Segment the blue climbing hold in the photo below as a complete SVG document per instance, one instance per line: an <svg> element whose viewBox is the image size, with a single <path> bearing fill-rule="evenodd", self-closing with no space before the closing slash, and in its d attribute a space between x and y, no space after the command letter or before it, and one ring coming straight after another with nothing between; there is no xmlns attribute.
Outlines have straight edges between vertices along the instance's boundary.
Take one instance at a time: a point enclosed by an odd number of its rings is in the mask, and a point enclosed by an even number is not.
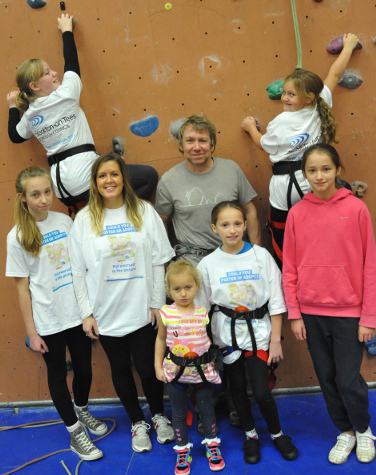
<svg viewBox="0 0 376 475"><path fill-rule="evenodd" d="M274 82L266 87L266 89L268 93L268 97L273 100L279 100L281 99L284 82L284 79L279 79Z"/></svg>
<svg viewBox="0 0 376 475"><path fill-rule="evenodd" d="M30 345L30 341L28 335L25 339L25 345L30 349L31 349Z"/></svg>
<svg viewBox="0 0 376 475"><path fill-rule="evenodd" d="M159 125L159 121L157 117L156 116L152 116L148 118L135 123L130 126L130 129L132 133L138 136L146 137L149 136L154 133L157 129Z"/></svg>
<svg viewBox="0 0 376 475"><path fill-rule="evenodd" d="M376 335L374 338L365 343L365 345L369 353L373 355L376 355Z"/></svg>
<svg viewBox="0 0 376 475"><path fill-rule="evenodd" d="M27 0L28 5L32 8L34 9L38 9L44 7L46 4L47 3L43 0Z"/></svg>

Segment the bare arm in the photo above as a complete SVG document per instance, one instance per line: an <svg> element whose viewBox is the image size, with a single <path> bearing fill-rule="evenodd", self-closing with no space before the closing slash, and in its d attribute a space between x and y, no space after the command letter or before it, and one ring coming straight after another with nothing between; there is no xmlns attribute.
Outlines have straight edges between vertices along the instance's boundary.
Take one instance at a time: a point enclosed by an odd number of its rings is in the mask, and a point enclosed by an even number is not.
<svg viewBox="0 0 376 475"><path fill-rule="evenodd" d="M337 86L338 82L344 73L346 69L352 53L358 42L358 37L355 35L350 33L348 34L344 34L343 39L343 49L339 56L334 62L329 70L327 78L324 80L324 84L329 88L332 94Z"/></svg>
<svg viewBox="0 0 376 475"><path fill-rule="evenodd" d="M246 118L245 118L242 123L242 127L251 137L256 146L262 150L264 150L263 149L260 142L263 135L258 131L257 126L256 120L252 117L250 116Z"/></svg>
<svg viewBox="0 0 376 475"><path fill-rule="evenodd" d="M283 355L281 343L282 316L281 314L271 315L271 323L272 327L271 334L271 338L269 350L269 356L267 364L276 363L283 359Z"/></svg>
<svg viewBox="0 0 376 475"><path fill-rule="evenodd" d="M245 211L246 215L247 223L247 228L248 236L252 244L261 245L261 237L260 224L257 215L257 211L255 206L252 201L243 207Z"/></svg>
<svg viewBox="0 0 376 475"><path fill-rule="evenodd" d="M158 379L164 382L167 382L162 366L163 361L166 348L166 337L167 333L166 328L162 322L160 322L158 330L158 334L156 339L155 348L155 370L157 379ZM160 315L158 318L160 319Z"/></svg>
<svg viewBox="0 0 376 475"><path fill-rule="evenodd" d="M365 342L369 341L373 339L375 334L375 330L374 328L370 328L359 325L358 334L358 338L360 342Z"/></svg>
<svg viewBox="0 0 376 475"><path fill-rule="evenodd" d="M39 336L35 328L32 311L32 307L31 298L29 287L29 281L28 277L15 277L16 286L17 286L18 297L20 308L25 324L27 333L29 337L31 350L42 353L48 352L48 348L46 344L43 339Z"/></svg>
<svg viewBox="0 0 376 475"><path fill-rule="evenodd" d="M299 319L295 319L291 320L291 328L297 340L302 341L307 339L306 334L306 330L303 319L301 318Z"/></svg>

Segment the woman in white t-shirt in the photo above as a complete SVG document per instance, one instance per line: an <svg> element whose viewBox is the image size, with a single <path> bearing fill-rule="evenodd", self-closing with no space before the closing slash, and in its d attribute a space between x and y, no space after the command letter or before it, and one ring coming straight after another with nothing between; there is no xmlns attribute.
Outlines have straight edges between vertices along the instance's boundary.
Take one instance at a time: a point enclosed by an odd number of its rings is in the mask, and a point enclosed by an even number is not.
<svg viewBox="0 0 376 475"><path fill-rule="evenodd" d="M46 149L56 196L75 213L86 204L89 197L90 175L91 167L98 154L95 150L94 141L85 115L79 104L82 87L77 51L72 30L72 16L63 13L58 20L58 27L62 33L65 64L62 84L57 78L57 72L53 71L46 62L40 59L27 60L17 68L16 81L19 90L10 92L7 96L9 111L8 133L12 143L21 143L34 135ZM158 174L153 167L142 165L127 165L132 185L140 197L149 199L157 184ZM21 119L18 111L24 112Z"/></svg>
<svg viewBox="0 0 376 475"><path fill-rule="evenodd" d="M150 426L146 423L144 414L139 405L137 391L132 372L131 357L140 376L144 393L149 403L153 423L160 443L168 443L174 439L174 432L170 423L163 413L163 383L157 380L154 369L154 350L159 310L165 302L164 277L164 264L174 256L162 221L151 205L139 199L130 186L125 165L121 157L112 153L100 157L94 162L91 173L90 199L87 207L78 213L69 236L69 248L71 253L73 280L84 329L90 338L99 339L109 360L115 389L132 422L132 448L138 452L149 452L152 447L148 433Z"/></svg>
<svg viewBox="0 0 376 475"><path fill-rule="evenodd" d="M17 176L16 185L15 216L16 224L7 236L7 252L6 275L15 278L21 312L26 326L30 347L33 351L42 353L47 366L48 383L52 400L71 436L71 449L84 460L95 460L103 456L102 452L93 445L82 427L87 427L94 435L104 435L108 429L104 423L94 418L88 410L88 398L92 380L91 363L91 343L83 331L73 287L69 255L67 249L67 240L73 221L66 215L49 211L53 199L52 182L49 173L42 168L34 166L24 170ZM72 385L75 410L72 405L70 393L67 384L66 345L70 352L74 374Z"/></svg>
<svg viewBox="0 0 376 475"><path fill-rule="evenodd" d="M352 53L358 42L357 36L353 34L344 34L343 39L343 50L331 67L327 77L324 82L314 73L301 69L297 69L285 79L281 98L284 112L270 122L264 135L258 131L256 121L253 117L247 117L242 124L243 129L249 133L256 146L269 153L269 157L273 164L273 176L270 183L270 201L271 209L268 225L271 232L276 261L280 268L282 267L284 229L289 209L303 197L311 188L301 169L301 161L304 150L310 146L320 142L328 143L333 142L337 143L336 132L336 121L331 110L332 104L332 95L347 66Z"/></svg>

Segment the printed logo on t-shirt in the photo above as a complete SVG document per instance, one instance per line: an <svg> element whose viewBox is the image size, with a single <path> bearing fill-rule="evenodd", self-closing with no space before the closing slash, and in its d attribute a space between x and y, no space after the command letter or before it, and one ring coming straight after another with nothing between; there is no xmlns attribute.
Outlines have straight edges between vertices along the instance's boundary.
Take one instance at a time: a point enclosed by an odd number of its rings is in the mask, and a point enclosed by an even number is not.
<svg viewBox="0 0 376 475"><path fill-rule="evenodd" d="M41 115L38 115L31 117L29 120L30 125L33 130L37 129L42 123L44 121L44 117Z"/></svg>
<svg viewBox="0 0 376 475"><path fill-rule="evenodd" d="M237 306L244 306L249 308L257 302L254 298L256 294L250 282L245 282L240 284L234 283L228 284L228 288L229 294L230 304L233 304Z"/></svg>
<svg viewBox="0 0 376 475"><path fill-rule="evenodd" d="M108 236L110 243L111 252L111 256L116 258L117 262L123 262L130 258L135 256L136 243L132 242L130 236L117 235L115 236Z"/></svg>
<svg viewBox="0 0 376 475"><path fill-rule="evenodd" d="M289 137L286 138L286 140L291 146L295 147L305 142L309 139L309 134L307 133L303 134L301 134Z"/></svg>
<svg viewBox="0 0 376 475"><path fill-rule="evenodd" d="M53 292L64 286L72 284L70 261L67 248L61 240L67 237L66 233L55 230L43 235L43 249L47 252L50 263L54 269L54 277L55 281L52 287Z"/></svg>
<svg viewBox="0 0 376 475"><path fill-rule="evenodd" d="M201 189L196 186L186 193L185 198L187 199L188 205L186 206L197 206L210 204L214 203L218 203L223 201L227 201L226 196L220 192L215 195L213 199L206 197Z"/></svg>

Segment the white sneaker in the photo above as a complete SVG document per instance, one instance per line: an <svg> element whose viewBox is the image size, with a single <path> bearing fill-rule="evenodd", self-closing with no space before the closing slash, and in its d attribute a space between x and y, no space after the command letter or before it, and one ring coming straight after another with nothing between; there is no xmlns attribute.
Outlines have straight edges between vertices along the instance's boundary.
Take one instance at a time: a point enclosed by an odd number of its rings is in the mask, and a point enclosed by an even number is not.
<svg viewBox="0 0 376 475"><path fill-rule="evenodd" d="M353 449L356 443L356 437L345 433L341 433L337 438L337 442L334 446L329 453L328 459L331 463L336 464L341 464L347 461L349 455Z"/></svg>
<svg viewBox="0 0 376 475"><path fill-rule="evenodd" d="M375 457L375 450L374 441L376 438L372 433L372 432L369 426L365 433L360 433L356 431L356 438L357 442L356 455L359 461L363 463L368 463L372 461Z"/></svg>
<svg viewBox="0 0 376 475"><path fill-rule="evenodd" d="M162 413L156 415L152 418L153 426L157 433L157 439L160 444L167 444L175 440L175 435L174 430L168 418Z"/></svg>
<svg viewBox="0 0 376 475"><path fill-rule="evenodd" d="M148 433L151 426L143 420L132 425L132 449L137 452L148 452L152 450L152 445Z"/></svg>

